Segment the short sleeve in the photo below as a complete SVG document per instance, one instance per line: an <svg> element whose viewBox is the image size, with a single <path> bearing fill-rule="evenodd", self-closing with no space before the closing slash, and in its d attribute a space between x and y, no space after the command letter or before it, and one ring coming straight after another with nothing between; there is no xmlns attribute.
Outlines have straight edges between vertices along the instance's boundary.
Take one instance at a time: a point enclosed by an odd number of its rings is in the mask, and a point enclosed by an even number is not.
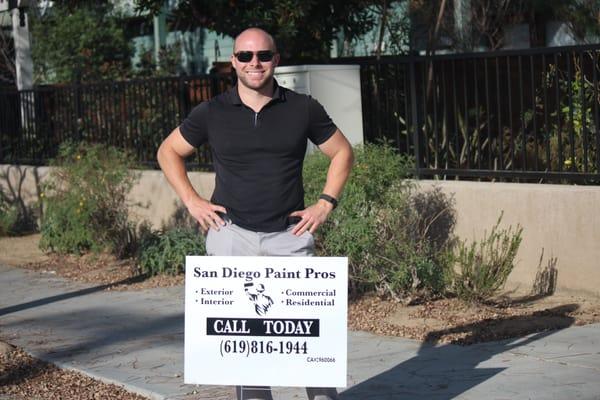
<svg viewBox="0 0 600 400"><path fill-rule="evenodd" d="M179 127L181 133L185 140L192 146L198 147L208 141L207 119L208 115L208 102L202 102L193 109L188 116Z"/></svg>
<svg viewBox="0 0 600 400"><path fill-rule="evenodd" d="M338 127L334 123L321 104L316 100L309 96L309 130L308 137L314 144L319 145L326 141L334 134Z"/></svg>

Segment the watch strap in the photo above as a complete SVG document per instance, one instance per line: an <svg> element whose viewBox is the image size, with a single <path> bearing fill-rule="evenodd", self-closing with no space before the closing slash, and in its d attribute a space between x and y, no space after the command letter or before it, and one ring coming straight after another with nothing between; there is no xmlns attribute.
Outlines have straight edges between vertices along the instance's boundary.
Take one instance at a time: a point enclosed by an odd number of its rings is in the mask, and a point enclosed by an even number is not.
<svg viewBox="0 0 600 400"><path fill-rule="evenodd" d="M322 199L332 204L334 209L337 207L338 203L337 199L324 193L319 196L319 199Z"/></svg>

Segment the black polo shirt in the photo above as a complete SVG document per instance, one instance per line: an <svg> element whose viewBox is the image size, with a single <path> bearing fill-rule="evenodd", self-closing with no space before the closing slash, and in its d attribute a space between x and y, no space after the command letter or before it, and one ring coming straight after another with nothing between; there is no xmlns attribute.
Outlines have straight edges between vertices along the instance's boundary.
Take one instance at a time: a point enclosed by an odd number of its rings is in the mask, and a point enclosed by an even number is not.
<svg viewBox="0 0 600 400"><path fill-rule="evenodd" d="M308 138L318 146L328 140L337 129L323 107L314 99L279 86L275 83L274 98L257 113L242 103L236 87L195 107L181 125L180 130L186 141L196 147L208 141L211 148L216 176L215 190L211 202L224 206L233 223L247 229L258 232L273 232L285 230L289 224L288 217L291 212L304 209L302 174L302 167Z"/></svg>

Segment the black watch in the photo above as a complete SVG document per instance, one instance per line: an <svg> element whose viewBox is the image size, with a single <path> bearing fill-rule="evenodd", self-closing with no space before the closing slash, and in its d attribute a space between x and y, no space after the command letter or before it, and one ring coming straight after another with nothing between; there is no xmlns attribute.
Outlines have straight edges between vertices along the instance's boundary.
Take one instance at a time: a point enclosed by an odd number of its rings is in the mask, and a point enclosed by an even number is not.
<svg viewBox="0 0 600 400"><path fill-rule="evenodd" d="M318 199L322 199L332 204L334 209L337 207L338 203L337 199L336 199L333 197L326 194L321 194Z"/></svg>

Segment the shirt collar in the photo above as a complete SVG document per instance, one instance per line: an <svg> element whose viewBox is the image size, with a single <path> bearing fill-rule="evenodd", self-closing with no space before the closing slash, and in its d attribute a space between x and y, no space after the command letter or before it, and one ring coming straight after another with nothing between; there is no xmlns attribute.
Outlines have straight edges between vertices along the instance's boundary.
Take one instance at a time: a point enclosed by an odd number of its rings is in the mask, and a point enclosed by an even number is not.
<svg viewBox="0 0 600 400"><path fill-rule="evenodd" d="M273 79L274 83L274 90L272 98L270 102L277 101L285 101L285 91L282 87L281 88L276 80L277 79ZM239 95L237 83L229 90L229 97L231 104L236 105L242 105L243 103Z"/></svg>

